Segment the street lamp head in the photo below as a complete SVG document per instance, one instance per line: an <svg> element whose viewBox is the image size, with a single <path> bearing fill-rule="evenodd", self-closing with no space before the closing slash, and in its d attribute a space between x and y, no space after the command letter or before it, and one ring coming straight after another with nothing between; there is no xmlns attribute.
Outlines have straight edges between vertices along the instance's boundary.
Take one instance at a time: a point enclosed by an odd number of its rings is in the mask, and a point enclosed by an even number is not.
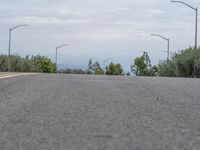
<svg viewBox="0 0 200 150"><path fill-rule="evenodd" d="M172 0L169 2L175 3L179 3L186 4L186 3L182 1Z"/></svg>
<svg viewBox="0 0 200 150"><path fill-rule="evenodd" d="M65 44L61 45L55 48L57 49L67 46L71 46L68 44Z"/></svg>
<svg viewBox="0 0 200 150"><path fill-rule="evenodd" d="M68 44L64 44L61 46L71 46Z"/></svg>
<svg viewBox="0 0 200 150"><path fill-rule="evenodd" d="M105 60L103 61L105 62L115 59L113 58L109 58Z"/></svg>
<svg viewBox="0 0 200 150"><path fill-rule="evenodd" d="M22 24L19 26L30 26L27 24Z"/></svg>
<svg viewBox="0 0 200 150"><path fill-rule="evenodd" d="M19 25L18 25L10 29L11 30L13 30L20 27L24 26L28 26L28 24L21 24Z"/></svg>
<svg viewBox="0 0 200 150"><path fill-rule="evenodd" d="M179 3L187 6L196 11L198 9L182 1L171 0L170 2L177 3Z"/></svg>
<svg viewBox="0 0 200 150"><path fill-rule="evenodd" d="M152 36L156 36L168 41L169 41L169 38L167 38L161 35L157 34L149 34Z"/></svg>
<svg viewBox="0 0 200 150"><path fill-rule="evenodd" d="M149 34L152 36L160 36L157 34Z"/></svg>

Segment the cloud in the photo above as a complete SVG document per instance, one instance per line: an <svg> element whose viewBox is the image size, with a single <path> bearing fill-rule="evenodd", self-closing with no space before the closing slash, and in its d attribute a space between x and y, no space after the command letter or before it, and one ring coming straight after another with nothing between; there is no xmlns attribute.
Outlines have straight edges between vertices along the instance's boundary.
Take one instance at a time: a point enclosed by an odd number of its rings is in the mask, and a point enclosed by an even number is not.
<svg viewBox="0 0 200 150"><path fill-rule="evenodd" d="M101 41L99 42L105 41L109 41L109 40L111 41L118 40L122 39L120 40L129 39L139 39L144 38L149 36L150 35L142 31L127 29L105 29L107 30L93 31L89 31L78 33L77 32L77 37L81 38L82 39L86 39L92 41Z"/></svg>
<svg viewBox="0 0 200 150"><path fill-rule="evenodd" d="M38 24L47 24L45 23L50 24L74 24L87 23L91 21L88 19L72 19L64 20L60 18L52 17L45 17L29 16L17 16L19 17L7 18L9 19L4 19L5 22L12 23L14 24L24 22L22 23Z"/></svg>

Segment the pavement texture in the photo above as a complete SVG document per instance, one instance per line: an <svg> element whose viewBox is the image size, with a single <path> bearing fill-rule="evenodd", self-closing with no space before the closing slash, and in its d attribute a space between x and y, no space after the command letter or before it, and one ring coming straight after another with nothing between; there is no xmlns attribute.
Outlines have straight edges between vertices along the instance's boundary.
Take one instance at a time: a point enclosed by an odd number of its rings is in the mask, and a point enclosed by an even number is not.
<svg viewBox="0 0 200 150"><path fill-rule="evenodd" d="M9 78L18 76L29 75L36 74L34 73L20 73L6 72L0 72L0 79Z"/></svg>
<svg viewBox="0 0 200 150"><path fill-rule="evenodd" d="M12 73L0 72L0 78L4 78L12 75L17 75L14 73Z"/></svg>
<svg viewBox="0 0 200 150"><path fill-rule="evenodd" d="M37 74L39 75L19 76L12 78L0 79L0 150L200 150L200 79L164 78L119 77L66 75L59 75Z"/></svg>

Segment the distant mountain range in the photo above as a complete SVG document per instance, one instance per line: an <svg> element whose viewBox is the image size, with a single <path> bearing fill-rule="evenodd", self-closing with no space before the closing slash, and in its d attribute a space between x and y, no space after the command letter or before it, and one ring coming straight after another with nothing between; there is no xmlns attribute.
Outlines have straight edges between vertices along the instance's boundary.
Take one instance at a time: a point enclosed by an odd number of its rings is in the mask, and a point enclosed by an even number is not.
<svg viewBox="0 0 200 150"><path fill-rule="evenodd" d="M87 66L85 65L74 65L62 64L58 64L58 69L81 69L86 70L87 68Z"/></svg>

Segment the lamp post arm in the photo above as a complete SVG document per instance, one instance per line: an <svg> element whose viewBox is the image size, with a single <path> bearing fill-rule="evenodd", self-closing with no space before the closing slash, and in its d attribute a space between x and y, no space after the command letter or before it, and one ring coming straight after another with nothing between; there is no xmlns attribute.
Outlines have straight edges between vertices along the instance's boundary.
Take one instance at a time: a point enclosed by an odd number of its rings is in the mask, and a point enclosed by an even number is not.
<svg viewBox="0 0 200 150"><path fill-rule="evenodd" d="M58 54L58 49L63 47L66 46L71 46L68 44L64 44L62 45L61 45L57 47L56 48L56 54L55 59L56 71L57 74L58 70L58 63L57 65L58 58L57 58L58 56L57 52Z"/></svg>
<svg viewBox="0 0 200 150"><path fill-rule="evenodd" d="M10 29L11 30L13 30L20 27L25 26L29 26L26 24L21 24L23 25L18 25Z"/></svg>
<svg viewBox="0 0 200 150"><path fill-rule="evenodd" d="M169 59L170 55L169 57L170 53L170 49L169 51L170 47L170 39L158 34L149 34L152 36L156 36L161 38L167 41L167 60L169 60Z"/></svg>
<svg viewBox="0 0 200 150"><path fill-rule="evenodd" d="M63 47L66 46L71 46L68 44L64 44L55 48L58 49Z"/></svg>
<svg viewBox="0 0 200 150"><path fill-rule="evenodd" d="M114 59L113 58L109 58L105 60L104 61L105 64L107 61Z"/></svg>
<svg viewBox="0 0 200 150"><path fill-rule="evenodd" d="M195 10L196 14L196 18L195 21L196 19L195 28L195 49L197 49L197 37L198 39L197 35L198 37L197 33L198 35L197 30L198 26L197 28L198 24L197 21L198 23L198 8L196 8L182 1L171 0L170 2L179 3L189 7L190 8L194 10Z"/></svg>
<svg viewBox="0 0 200 150"><path fill-rule="evenodd" d="M171 2L183 4L189 7L194 10L197 10L197 8L195 8L192 6L184 2L180 1L176 1L172 0L174 1L169 1Z"/></svg>
<svg viewBox="0 0 200 150"><path fill-rule="evenodd" d="M163 39L169 41L169 39L161 35L157 34L150 34L153 36L161 37Z"/></svg>

